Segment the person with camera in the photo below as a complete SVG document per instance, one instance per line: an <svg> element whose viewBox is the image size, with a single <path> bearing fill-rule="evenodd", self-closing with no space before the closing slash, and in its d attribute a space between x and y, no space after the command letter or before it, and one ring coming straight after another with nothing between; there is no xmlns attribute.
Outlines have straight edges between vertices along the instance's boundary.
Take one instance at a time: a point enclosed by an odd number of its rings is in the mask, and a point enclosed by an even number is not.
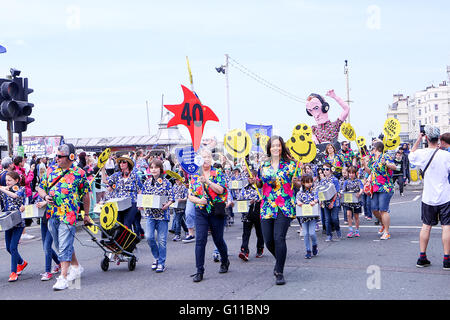
<svg viewBox="0 0 450 320"><path fill-rule="evenodd" d="M85 208L90 208L90 199L89 195L90 189L85 171L74 164L76 158L74 145L66 144L58 147L56 158L56 164L48 167L37 190L39 195L47 204L47 209L48 227L54 242L61 265L61 274L57 281L53 287L54 290L63 290L68 288L70 282L81 276L83 269L79 264L76 257L73 244L76 230L77 215L80 210L81 202ZM88 211L86 212L83 223L88 224L90 220Z"/></svg>
<svg viewBox="0 0 450 320"><path fill-rule="evenodd" d="M439 220L442 227L442 241L444 250L443 267L444 270L450 270L450 185L449 181L450 169L450 153L439 149L439 142L440 132L439 128L431 126L426 126L424 132L422 130L410 153L409 158L410 163L422 170L423 182L423 187L421 213L422 224L423 223L419 238L420 248L420 254L416 264L417 267L428 267L431 263L427 258L426 252L432 227L437 225ZM428 145L425 149L418 149L424 136Z"/></svg>

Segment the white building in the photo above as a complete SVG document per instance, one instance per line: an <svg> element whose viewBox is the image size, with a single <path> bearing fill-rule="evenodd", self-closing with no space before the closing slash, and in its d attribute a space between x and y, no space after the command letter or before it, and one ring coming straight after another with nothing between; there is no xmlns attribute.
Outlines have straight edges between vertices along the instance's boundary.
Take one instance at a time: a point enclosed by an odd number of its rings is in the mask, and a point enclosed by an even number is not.
<svg viewBox="0 0 450 320"><path fill-rule="evenodd" d="M436 87L432 85L421 91L416 92L411 96L404 97L403 94L393 94L393 104L388 106L387 118L392 117L396 118L400 121L402 130L400 136L402 142L413 142L417 139L421 125L432 125L438 127L441 133L450 132L450 85L445 80ZM450 79L450 67L447 67L447 71Z"/></svg>

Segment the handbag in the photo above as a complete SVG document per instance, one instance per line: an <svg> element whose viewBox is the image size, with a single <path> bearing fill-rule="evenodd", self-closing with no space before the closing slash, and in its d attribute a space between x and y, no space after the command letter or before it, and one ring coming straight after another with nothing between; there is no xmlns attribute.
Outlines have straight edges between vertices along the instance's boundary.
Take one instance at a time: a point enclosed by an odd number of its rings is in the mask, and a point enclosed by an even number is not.
<svg viewBox="0 0 450 320"><path fill-rule="evenodd" d="M363 190L365 194L371 197L373 196L373 190L372 177L372 173L371 173L368 178L364 185L364 189Z"/></svg>
<svg viewBox="0 0 450 320"><path fill-rule="evenodd" d="M221 218L223 218L227 216L227 214L225 210L226 204L223 202L216 202L218 203L213 203L212 206L210 214L213 216Z"/></svg>
<svg viewBox="0 0 450 320"><path fill-rule="evenodd" d="M433 154L429 161L425 167L423 171L420 168L419 171L420 173L423 179L424 179L424 177L425 173L434 157L437 152L438 152L439 148L436 148L436 149Z"/></svg>

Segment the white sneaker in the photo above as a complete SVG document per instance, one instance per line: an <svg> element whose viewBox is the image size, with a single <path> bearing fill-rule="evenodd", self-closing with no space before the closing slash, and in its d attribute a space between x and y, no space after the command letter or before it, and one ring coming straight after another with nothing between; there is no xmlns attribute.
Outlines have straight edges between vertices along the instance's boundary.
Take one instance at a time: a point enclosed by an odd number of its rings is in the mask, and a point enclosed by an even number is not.
<svg viewBox="0 0 450 320"><path fill-rule="evenodd" d="M24 240L28 240L36 238L32 235L25 233L21 235L21 239Z"/></svg>
<svg viewBox="0 0 450 320"><path fill-rule="evenodd" d="M77 268L73 266L70 266L67 276L67 281L71 282L80 277L82 272L84 271L84 269L80 264Z"/></svg>
<svg viewBox="0 0 450 320"><path fill-rule="evenodd" d="M68 288L68 283L67 279L65 279L62 275L57 278L57 281L53 287L53 288L55 291L64 290Z"/></svg>

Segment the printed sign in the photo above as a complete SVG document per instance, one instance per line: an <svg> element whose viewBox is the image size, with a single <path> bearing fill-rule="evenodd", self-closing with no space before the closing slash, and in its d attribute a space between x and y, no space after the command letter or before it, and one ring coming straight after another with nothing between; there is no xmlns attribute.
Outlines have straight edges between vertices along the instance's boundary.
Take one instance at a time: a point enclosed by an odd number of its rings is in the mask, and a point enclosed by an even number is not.
<svg viewBox="0 0 450 320"><path fill-rule="evenodd" d="M195 174L198 171L201 164L197 158L196 160L196 154L193 147L191 146L187 146L189 147L178 148L175 150L175 154L180 165L185 172L191 175Z"/></svg>
<svg viewBox="0 0 450 320"><path fill-rule="evenodd" d="M343 123L341 126L341 132L344 137L348 140L350 141L354 141L356 137L356 134L354 129L350 123Z"/></svg>
<svg viewBox="0 0 450 320"><path fill-rule="evenodd" d="M388 118L385 122L383 129L383 132L386 138L387 137L388 139L392 139L399 136L400 135L401 127L399 120L394 118Z"/></svg>

